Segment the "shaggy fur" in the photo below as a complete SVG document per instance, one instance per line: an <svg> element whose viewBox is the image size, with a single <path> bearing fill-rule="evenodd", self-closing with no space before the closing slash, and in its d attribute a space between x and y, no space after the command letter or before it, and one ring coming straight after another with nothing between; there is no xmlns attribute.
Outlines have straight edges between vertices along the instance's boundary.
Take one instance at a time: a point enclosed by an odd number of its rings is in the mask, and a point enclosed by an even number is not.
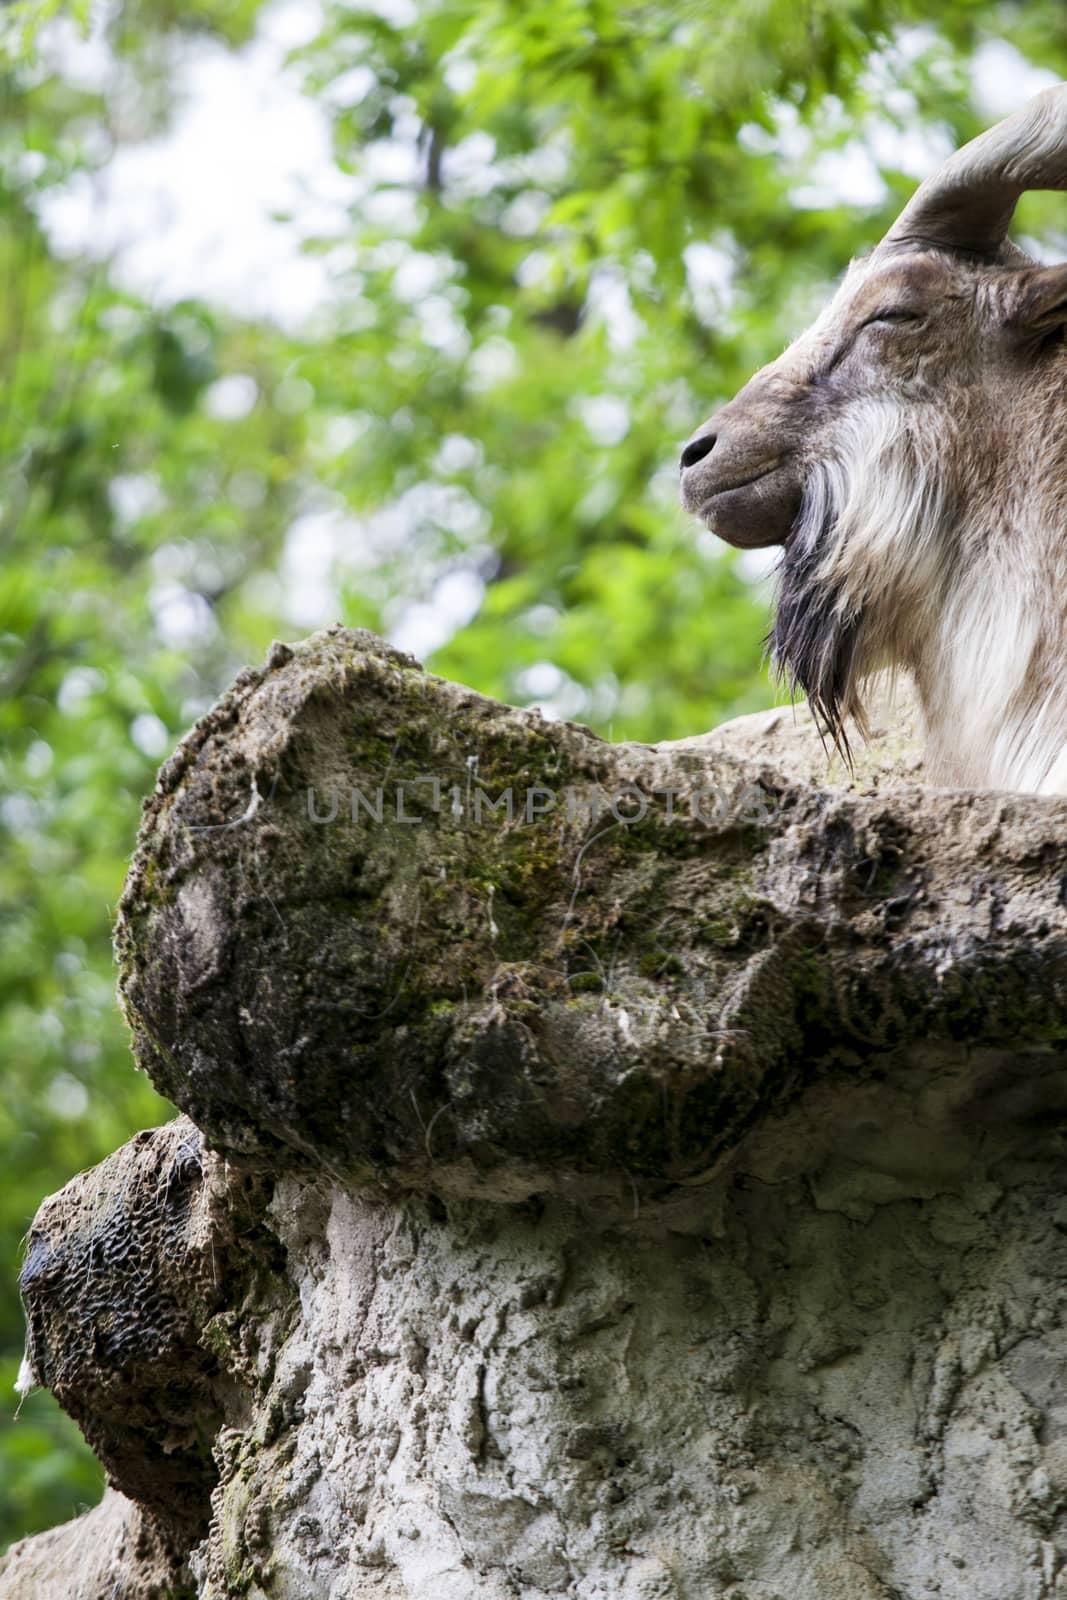
<svg viewBox="0 0 1067 1600"><path fill-rule="evenodd" d="M927 723L927 767L935 782L1063 793L1067 764L1056 777L1051 770L1067 744L1067 677L1061 670L1067 577L1067 430L1057 416L1046 414L1037 461L1025 445L1008 457L1023 479L1014 489L1003 461L992 473L975 466L973 440L981 440L986 461L997 461L994 419L957 394L957 415L943 401L904 406L885 401L854 405L834 430L828 458L812 462L806 472L802 507L784 550L770 651L779 670L792 686L803 689L832 742L849 755L848 718L865 737L863 679L887 667L906 667L916 679ZM1035 377L1030 400L1051 413L1067 388L1067 352L1060 349Z"/></svg>
<svg viewBox="0 0 1067 1600"><path fill-rule="evenodd" d="M793 688L802 687L833 742L848 756L847 717L866 735L861 682L871 673L903 659L916 624L934 611L933 601L945 586L953 541L942 475L930 469L937 442L948 430L948 420L925 407L919 414L888 401L852 406L835 431L832 454L811 464L805 478L802 506L783 556L775 622L770 638L773 660Z"/></svg>

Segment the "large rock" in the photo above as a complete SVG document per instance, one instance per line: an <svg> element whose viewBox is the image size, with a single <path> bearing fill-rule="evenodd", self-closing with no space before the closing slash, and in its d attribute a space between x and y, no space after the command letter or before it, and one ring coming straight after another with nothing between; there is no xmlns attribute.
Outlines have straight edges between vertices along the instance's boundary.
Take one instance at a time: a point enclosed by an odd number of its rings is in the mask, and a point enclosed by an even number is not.
<svg viewBox="0 0 1067 1600"><path fill-rule="evenodd" d="M162 769L121 905L117 939L123 996L140 1064L220 1148L278 1171L325 1169L354 1178L381 1174L451 1192L515 1197L566 1186L586 1174L668 1185L708 1170L758 1117L799 1093L811 1079L920 1041L1015 1047L1063 1036L1067 983L1058 837L1067 809L1035 798L903 788L853 792L812 786L749 744L742 759L717 736L666 746L608 745L583 728L509 709L435 678L368 637L333 630L294 652L280 646L266 672L247 674Z"/></svg>
<svg viewBox="0 0 1067 1600"><path fill-rule="evenodd" d="M109 1487L99 1505L77 1519L15 1544L0 1560L0 1593L14 1600L182 1600L193 1595L187 1548L173 1542L148 1512Z"/></svg>
<svg viewBox="0 0 1067 1600"><path fill-rule="evenodd" d="M667 747L614 746L446 685L367 637L332 631L248 674L168 762L147 813L119 924L123 991L141 1062L205 1132L204 1150L185 1121L130 1147L42 1208L25 1285L34 1369L59 1388L132 1504L103 1510L130 1549L134 1516L175 1545L174 1582L197 1596L348 1600L1036 1600L1067 1593L1066 1204L1061 1111L1067 1107L1067 962L1063 802L922 788L914 750L889 723L858 779L826 767L811 726L782 712ZM0 1566L2 1600L65 1593L80 1524L19 1547ZM553 790L556 809L528 821L476 814L478 786L493 796ZM78 1600L154 1595L159 1562L144 1558ZM382 821L344 820L353 788L374 802L383 787ZM440 810L412 782L397 819L396 783L439 776ZM640 822L619 820L606 801L626 787Z"/></svg>

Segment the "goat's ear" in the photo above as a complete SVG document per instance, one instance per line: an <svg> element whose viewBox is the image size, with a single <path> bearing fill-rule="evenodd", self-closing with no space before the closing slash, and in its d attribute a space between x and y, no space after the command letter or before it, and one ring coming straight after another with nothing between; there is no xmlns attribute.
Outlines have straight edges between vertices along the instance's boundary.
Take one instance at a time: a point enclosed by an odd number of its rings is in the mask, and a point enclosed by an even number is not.
<svg viewBox="0 0 1067 1600"><path fill-rule="evenodd" d="M1050 267L1027 269L1012 275L1014 280L1009 299L1007 320L1009 327L1022 334L1042 336L1067 325L1067 263Z"/></svg>

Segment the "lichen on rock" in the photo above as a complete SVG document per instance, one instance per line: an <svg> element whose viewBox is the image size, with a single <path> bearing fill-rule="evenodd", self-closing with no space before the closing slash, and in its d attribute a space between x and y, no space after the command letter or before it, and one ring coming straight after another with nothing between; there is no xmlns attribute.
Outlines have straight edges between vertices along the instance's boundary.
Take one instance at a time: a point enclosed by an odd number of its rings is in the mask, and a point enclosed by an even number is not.
<svg viewBox="0 0 1067 1600"><path fill-rule="evenodd" d="M142 1132L102 1164L81 1174L41 1205L28 1234L20 1284L27 1317L26 1368L35 1384L47 1386L80 1426L124 1504L136 1501L135 1514L109 1501L108 1536L123 1553L116 1565L162 1571L160 1595L188 1585L187 1553L207 1532L217 1471L212 1448L242 1368L233 1351L219 1352L218 1336L253 1291L258 1273L273 1274L281 1259L277 1244L257 1226L270 1191L266 1182L250 1174L229 1174L223 1159L204 1150L199 1130L184 1116L162 1128Z"/></svg>

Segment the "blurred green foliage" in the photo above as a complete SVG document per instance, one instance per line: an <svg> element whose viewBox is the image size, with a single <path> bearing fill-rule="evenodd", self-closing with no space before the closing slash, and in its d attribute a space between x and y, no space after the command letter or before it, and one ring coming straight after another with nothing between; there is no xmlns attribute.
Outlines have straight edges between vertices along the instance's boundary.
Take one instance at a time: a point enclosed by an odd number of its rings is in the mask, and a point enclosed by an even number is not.
<svg viewBox="0 0 1067 1600"><path fill-rule="evenodd" d="M914 183L896 160L926 130L946 148L981 127L972 62L999 39L1059 74L1067 69L1067 14L1049 0L926 8L887 0L728 0L715 6L608 0L394 0L369 8L328 0L290 67L332 125L337 168L354 186L344 233L307 244L327 264L334 292L302 325L254 322L202 302L147 303L128 291L115 264L60 250L44 225L51 199L102 181L121 152L160 132L180 109L176 71L189 47L245 50L261 19L261 0L141 0L139 6L21 0L0 12L0 1152L0 1543L65 1517L101 1490L100 1472L46 1394L31 1395L15 1422L12 1390L23 1334L15 1286L21 1238L41 1198L168 1109L133 1070L114 998L108 929L145 794L160 759L245 661L259 659L271 637L307 632L307 599L292 599L313 549L334 554L321 616L431 643L433 668L517 704L541 701L614 737L665 738L698 731L774 697L759 660L768 593L674 508L678 443L798 330L850 256L877 238ZM860 206L834 200L832 157L879 155L884 198ZM87 39L107 68L97 81L67 69L76 40ZM1056 214L1036 198L1025 214L1035 230Z"/></svg>

